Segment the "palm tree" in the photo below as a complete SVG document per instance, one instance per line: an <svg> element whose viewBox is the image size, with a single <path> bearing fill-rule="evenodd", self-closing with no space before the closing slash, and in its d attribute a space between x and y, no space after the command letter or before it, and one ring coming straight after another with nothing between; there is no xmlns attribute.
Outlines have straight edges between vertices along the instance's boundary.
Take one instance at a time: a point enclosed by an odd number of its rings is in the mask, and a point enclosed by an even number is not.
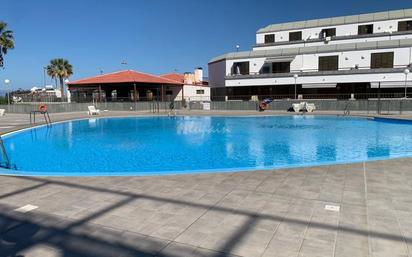
<svg viewBox="0 0 412 257"><path fill-rule="evenodd" d="M64 80L73 74L73 69L72 65L68 62L68 60L61 58L57 58L51 60L49 65L46 67L48 75L55 79L59 78L62 100L63 102L64 94Z"/></svg>
<svg viewBox="0 0 412 257"><path fill-rule="evenodd" d="M4 65L4 55L6 55L9 49L14 49L14 42L13 31L7 29L7 23L0 21L0 67L3 67Z"/></svg>

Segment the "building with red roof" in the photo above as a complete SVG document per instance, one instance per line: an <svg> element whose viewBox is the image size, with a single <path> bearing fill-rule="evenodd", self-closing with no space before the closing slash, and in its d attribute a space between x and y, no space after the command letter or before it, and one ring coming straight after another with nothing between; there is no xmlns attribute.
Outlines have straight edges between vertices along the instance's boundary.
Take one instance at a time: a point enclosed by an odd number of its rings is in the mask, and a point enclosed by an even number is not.
<svg viewBox="0 0 412 257"><path fill-rule="evenodd" d="M205 95L205 89L191 88L194 86L201 87L205 86L208 93L208 98L210 101L210 90L208 86L204 84L202 77L203 73L195 70L195 73L188 73L182 74L172 73L159 76L132 70L125 70L114 72L68 82L68 86L71 96L71 101L78 102L89 102L93 100L98 101L149 101L153 100L164 101L178 101L192 97L198 95Z"/></svg>
<svg viewBox="0 0 412 257"><path fill-rule="evenodd" d="M68 83L68 88L71 94L72 101L80 102L93 100L102 101L127 101L156 100L169 100L173 95L173 91L177 95L180 90L182 89L183 83L163 77L131 70L125 70L72 81ZM169 99L165 99L167 95L172 95Z"/></svg>

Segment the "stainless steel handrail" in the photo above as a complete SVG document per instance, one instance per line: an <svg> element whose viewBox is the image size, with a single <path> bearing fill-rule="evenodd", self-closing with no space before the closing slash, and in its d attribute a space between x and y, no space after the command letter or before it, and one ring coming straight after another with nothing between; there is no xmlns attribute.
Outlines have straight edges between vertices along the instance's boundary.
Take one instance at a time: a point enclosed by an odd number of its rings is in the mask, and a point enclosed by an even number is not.
<svg viewBox="0 0 412 257"><path fill-rule="evenodd" d="M10 159L8 157L3 141L1 137L0 138L0 151L2 156L4 156L5 161L5 165L2 165L2 163L0 160L0 167L8 169L11 169L12 167L11 162L10 164Z"/></svg>

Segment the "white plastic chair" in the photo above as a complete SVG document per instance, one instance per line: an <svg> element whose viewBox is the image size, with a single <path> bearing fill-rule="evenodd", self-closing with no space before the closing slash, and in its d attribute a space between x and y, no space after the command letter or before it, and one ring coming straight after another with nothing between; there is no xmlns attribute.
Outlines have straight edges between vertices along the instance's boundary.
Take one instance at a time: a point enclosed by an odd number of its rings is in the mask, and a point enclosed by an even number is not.
<svg viewBox="0 0 412 257"><path fill-rule="evenodd" d="M312 112L317 109L316 108L316 107L314 103L306 103L305 106L306 111L308 112Z"/></svg>
<svg viewBox="0 0 412 257"><path fill-rule="evenodd" d="M294 103L293 102L292 107L295 113L296 111L296 113L300 112L301 108L301 104L299 103Z"/></svg>
<svg viewBox="0 0 412 257"><path fill-rule="evenodd" d="M95 108L95 106L88 106L88 114L91 115L98 115L100 114L100 110Z"/></svg>
<svg viewBox="0 0 412 257"><path fill-rule="evenodd" d="M5 114L5 109L0 109L0 117L4 116Z"/></svg>

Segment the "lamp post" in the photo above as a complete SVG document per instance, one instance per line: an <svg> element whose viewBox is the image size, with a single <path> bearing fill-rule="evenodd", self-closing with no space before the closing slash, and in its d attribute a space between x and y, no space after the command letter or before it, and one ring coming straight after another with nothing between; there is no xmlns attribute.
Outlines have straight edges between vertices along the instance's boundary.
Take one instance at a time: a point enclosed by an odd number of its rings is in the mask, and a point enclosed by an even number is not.
<svg viewBox="0 0 412 257"><path fill-rule="evenodd" d="M293 75L294 79L294 98L297 99L297 82L298 74L295 74Z"/></svg>
<svg viewBox="0 0 412 257"><path fill-rule="evenodd" d="M6 86L6 90L8 98L8 105L10 105L10 90L7 89L10 84L10 80L9 79L5 79L4 82Z"/></svg>
<svg viewBox="0 0 412 257"><path fill-rule="evenodd" d="M405 69L404 71L405 77L405 93L404 98L407 98L407 78L410 71L409 69Z"/></svg>
<svg viewBox="0 0 412 257"><path fill-rule="evenodd" d="M236 45L236 52L238 52L240 47L239 45Z"/></svg>
<svg viewBox="0 0 412 257"><path fill-rule="evenodd" d="M43 68L43 83L45 85L43 85L45 89L46 85L46 76L47 68L45 65Z"/></svg>

